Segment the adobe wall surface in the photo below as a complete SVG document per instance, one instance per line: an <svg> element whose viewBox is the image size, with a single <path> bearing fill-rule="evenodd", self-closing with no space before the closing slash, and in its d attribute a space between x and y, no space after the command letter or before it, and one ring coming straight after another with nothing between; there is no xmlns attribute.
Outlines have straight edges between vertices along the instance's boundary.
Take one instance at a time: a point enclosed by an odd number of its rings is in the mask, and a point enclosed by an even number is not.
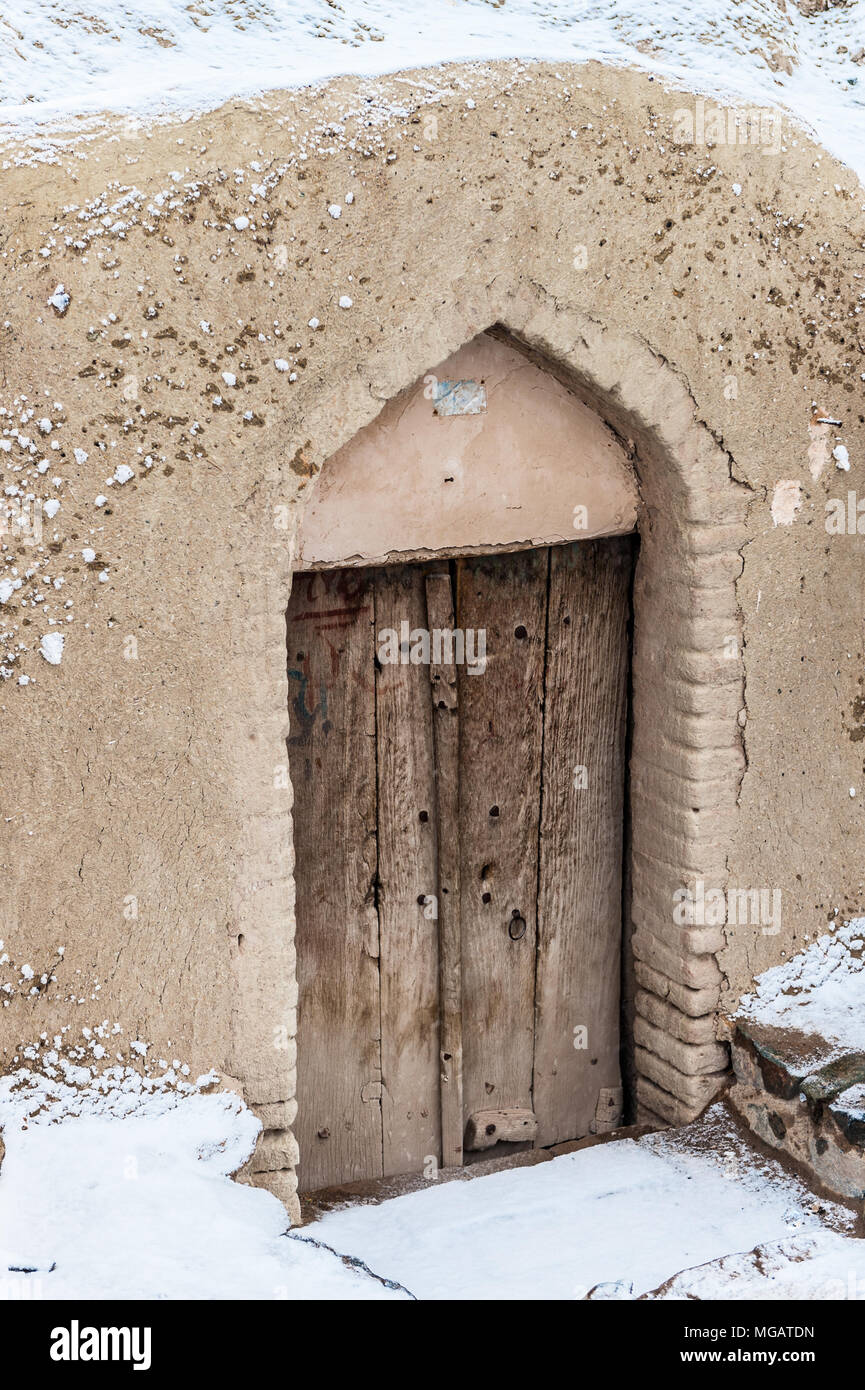
<svg viewBox="0 0 865 1390"><path fill-rule="evenodd" d="M481 333L388 403L377 418L328 461L306 508L298 536L297 568L322 568L350 564L368 565L419 557L527 547L630 532L636 525L639 496L634 473L622 445L592 410L512 344Z"/></svg>
<svg viewBox="0 0 865 1390"><path fill-rule="evenodd" d="M12 1066L22 1043L107 1020L158 1057L218 1070L258 1108L267 1131L254 1165L285 1198L292 1192L295 1000L292 938L291 793L286 784L285 613L298 515L318 469L395 395L477 333L497 322L544 356L621 437L641 484L643 542L653 553L638 662L656 668L676 646L689 591L694 626L707 614L694 664L679 643L677 677L693 712L644 711L645 778L670 855L669 882L727 869L731 884L783 891L780 931L738 925L703 942L707 982L670 983L733 1002L753 977L839 914L861 910L865 733L862 622L865 540L825 531L826 501L863 488L863 192L852 175L793 130L779 146L675 144L673 116L694 99L637 75L599 67L499 65L329 85L146 130L128 122L62 144L56 162L7 151L2 170L0 397L5 485L61 502L36 549L6 534L0 576L23 581L0 607L4 660L0 864L7 1006L0 1010L0 1065ZM650 725L681 752L681 788L698 766L701 802L665 806L662 772L652 788ZM654 1051L652 1029L674 1038L659 985L657 1019L643 1031L659 1091L675 1096L684 1067ZM668 981L663 904L657 903L650 968ZM39 655L41 637L63 628L60 664ZM72 298L63 313L47 303L61 283ZM851 469L838 470L831 449L846 448ZM687 1046L712 1050L698 1031Z"/></svg>

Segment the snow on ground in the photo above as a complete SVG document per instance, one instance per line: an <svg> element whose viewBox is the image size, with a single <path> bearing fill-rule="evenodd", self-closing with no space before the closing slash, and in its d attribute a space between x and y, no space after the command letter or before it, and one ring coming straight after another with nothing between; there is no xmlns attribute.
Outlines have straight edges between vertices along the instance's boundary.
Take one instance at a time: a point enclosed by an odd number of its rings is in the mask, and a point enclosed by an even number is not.
<svg viewBox="0 0 865 1390"><path fill-rule="evenodd" d="M743 1019L764 1025L793 1030L826 1041L830 1049L820 1048L820 1062L828 1062L832 1056L851 1051L865 1052L865 918L858 918L842 924L837 931L823 935L783 964L769 969L756 979L754 992L742 998L738 1013Z"/></svg>
<svg viewBox="0 0 865 1390"><path fill-rule="evenodd" d="M332 1212L301 1230L288 1232L284 1208L268 1192L230 1180L252 1151L260 1124L233 1093L207 1091L215 1078L152 1080L119 1066L96 1078L67 1065L55 1079L25 1068L0 1080L0 1118L6 1149L0 1168L0 1298L333 1300L378 1299L580 1299L602 1284L592 1297L636 1297L657 1289L660 1297L771 1297L788 1286L818 1297L865 1297L865 1243L847 1237L854 1217L847 1210L815 1199L799 1180L748 1147L721 1104L688 1129L600 1145L531 1166L477 1178L432 1182L427 1188L389 1201ZM768 1243L771 1251L763 1259L741 1254ZM677 1292L658 1288L678 1275Z"/></svg>
<svg viewBox="0 0 865 1390"><path fill-rule="evenodd" d="M759 1246L749 1252L740 1252L682 1272L649 1296L653 1300L688 1299L733 1301L744 1300L773 1301L800 1300L865 1300L865 1242L827 1231L796 1236L774 1243Z"/></svg>
<svg viewBox="0 0 865 1390"><path fill-rule="evenodd" d="M637 1297L656 1288L678 1272L763 1243L789 1239L793 1233L825 1235L814 1197L774 1161L757 1155L742 1142L722 1106L714 1106L705 1120L687 1130L598 1145L529 1168L513 1169L475 1180L445 1183L374 1206L359 1206L329 1214L306 1229L339 1250L348 1250L407 1287L419 1299L580 1299L601 1283L600 1297ZM861 1264L865 1272L865 1244L833 1234L840 1278L846 1279L851 1260L862 1250Z"/></svg>
<svg viewBox="0 0 865 1390"><path fill-rule="evenodd" d="M702 0L689 6L665 0L426 0L422 7L410 0L212 0L204 7L175 0L92 0L85 8L68 0L0 0L0 32L5 57L0 82L0 125L7 133L32 129L34 124L109 110L147 116L214 107L232 96L249 97L267 90L299 86L343 74L374 75L453 60L540 59L558 63L588 60L635 66L669 81L733 102L780 104L804 122L829 149L862 173L865 168L865 66L856 61L865 44L865 0L806 16L792 3L761 0Z"/></svg>
<svg viewBox="0 0 865 1390"><path fill-rule="evenodd" d="M0 1169L0 1300L21 1298L70 1299L371 1299L407 1296L320 1249L285 1236L287 1216L280 1202L268 1192L231 1181L230 1176L251 1153L260 1125L238 1097L230 1093L200 1094L192 1082L186 1093L164 1086L131 1085L129 1074L112 1085L75 1087L74 1076L54 1087L38 1074L21 1070L0 1082L0 1119L6 1150Z"/></svg>

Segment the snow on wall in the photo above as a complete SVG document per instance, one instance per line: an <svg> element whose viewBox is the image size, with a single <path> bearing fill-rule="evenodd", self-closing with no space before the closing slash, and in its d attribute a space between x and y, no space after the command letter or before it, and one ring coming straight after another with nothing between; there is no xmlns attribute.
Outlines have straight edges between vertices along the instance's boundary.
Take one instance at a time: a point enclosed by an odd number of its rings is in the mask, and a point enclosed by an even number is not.
<svg viewBox="0 0 865 1390"><path fill-rule="evenodd" d="M856 918L840 925L836 931L822 935L787 961L764 972L756 979L754 992L743 997L739 1012L741 1017L765 1025L796 1030L804 1034L819 1036L840 1051L865 1050L865 917Z"/></svg>
<svg viewBox="0 0 865 1390"><path fill-rule="evenodd" d="M779 5L773 0L703 0L685 7L668 0L510 0L499 6L484 0L426 0L421 13L411 0L248 0L243 5L217 0L203 8L172 1L129 0L122 6L96 0L83 10L68 0L20 0L13 6L6 2L0 22L5 66L0 81L1 125L9 131L31 129L36 122L110 110L141 116L214 107L233 96L247 97L276 88L294 87L344 74L370 75L457 60L534 59L568 62L589 60L639 67L664 79L735 101L783 106L812 128L828 149L861 171L864 166L865 105L859 91L865 76L865 0L807 15L815 4Z"/></svg>

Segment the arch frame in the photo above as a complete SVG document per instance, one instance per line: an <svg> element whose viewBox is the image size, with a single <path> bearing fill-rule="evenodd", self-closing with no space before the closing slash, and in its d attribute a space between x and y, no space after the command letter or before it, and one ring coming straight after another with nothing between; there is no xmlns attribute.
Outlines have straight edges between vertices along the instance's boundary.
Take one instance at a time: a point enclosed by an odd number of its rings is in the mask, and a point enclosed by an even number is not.
<svg viewBox="0 0 865 1390"><path fill-rule="evenodd" d="M320 444L299 450L301 481L293 528L295 542L312 481L329 458L375 416L383 404L481 330L502 334L571 389L624 443L639 486L639 558L635 575L624 937L625 999L630 1021L625 1067L638 1119L679 1125L697 1116L726 1081L728 1057L718 1029L718 1010L725 982L717 957L725 944L724 927L676 922L677 893L698 881L725 892L739 792L745 769L741 713L744 703L741 621L736 595L751 489L737 478L733 459L704 421L681 373L637 335L571 306L561 306L537 286L523 281L514 293L494 298L490 291L459 307L445 334L439 324L400 357L397 377L391 342L363 367L337 368L305 422L304 433ZM284 809L257 822L257 859L278 866L268 911L238 883L238 933L255 906L256 967L251 972L237 953L231 1068L266 1131L251 1164L256 1182L278 1193L295 1216L297 1148L289 1128L296 1111L296 1038L263 1063L263 1030L296 1005L293 860L285 845L286 819ZM267 584L270 727L286 737L288 697L284 645L284 619L292 570L275 546ZM271 1007L262 1008L258 965L263 958L292 976L272 991Z"/></svg>

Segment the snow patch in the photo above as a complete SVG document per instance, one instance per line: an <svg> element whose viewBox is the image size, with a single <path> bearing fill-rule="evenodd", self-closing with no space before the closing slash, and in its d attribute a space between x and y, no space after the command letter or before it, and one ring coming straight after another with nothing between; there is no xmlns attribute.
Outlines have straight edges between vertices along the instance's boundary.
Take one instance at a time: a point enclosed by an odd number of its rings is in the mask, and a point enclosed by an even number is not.
<svg viewBox="0 0 865 1390"><path fill-rule="evenodd" d="M845 446L838 444L833 449L833 457L835 460L837 470L849 471L850 467L849 454Z"/></svg>
<svg viewBox="0 0 865 1390"><path fill-rule="evenodd" d="M50 665L59 665L62 659L64 647L64 636L58 632L49 632L42 636L39 649L41 655Z"/></svg>
<svg viewBox="0 0 865 1390"><path fill-rule="evenodd" d="M238 5L232 0L208 0L204 20L195 6L163 0L156 19L147 0L128 0L121 6L98 0L85 7L70 0L16 0L13 39L5 44L3 121L7 134L33 130L41 121L65 121L106 110L154 115L210 109L233 97L251 97L271 90L301 87L346 74L368 77L447 62L544 61L557 64L593 61L637 68L667 83L703 92L713 101L781 107L805 123L832 152L858 170L865 168L865 118L859 61L865 0L850 0L845 6L780 5L774 0L704 0L685 8L671 0L509 0L506 6L479 0L426 0L421 23L414 0L356 0L342 7L329 0L271 0L265 5ZM474 97L463 97L466 118L471 119ZM138 121L129 120L130 134L138 134Z"/></svg>
<svg viewBox="0 0 865 1390"><path fill-rule="evenodd" d="M6 1146L0 1185L0 1286L21 1282L20 1296L60 1299L376 1299L405 1296L321 1249L285 1236L288 1220L280 1201L265 1190L232 1182L231 1176L251 1155L261 1124L234 1093L202 1094L202 1089L219 1081L215 1072L183 1084L144 1077L130 1067L118 1066L96 1077L89 1068L49 1063L59 1072L55 1079L24 1068L0 1079L0 1122ZM36 1268L34 1277L8 1274L9 1266Z"/></svg>
<svg viewBox="0 0 865 1390"><path fill-rule="evenodd" d="M58 284L53 293L47 301L48 305L52 307L61 316L65 314L71 301L71 296L65 289L64 284Z"/></svg>
<svg viewBox="0 0 865 1390"><path fill-rule="evenodd" d="M865 1051L865 918L856 918L839 926L837 931L823 935L789 960L764 972L756 978L754 991L742 998L737 1016L763 1025L789 1029L825 1040L834 1054L850 1051ZM821 1061L830 1060L821 1048Z"/></svg>
<svg viewBox="0 0 865 1390"><path fill-rule="evenodd" d="M679 1131L605 1143L526 1168L508 1170L480 1178L433 1182L426 1188L380 1204L330 1212L304 1231L365 1261L369 1267L398 1281L420 1299L581 1299L599 1283L617 1286L624 1298L650 1291L680 1270L798 1232L823 1233L814 1198L800 1180L788 1178L779 1162L751 1151L721 1105L715 1105L696 1124Z"/></svg>

